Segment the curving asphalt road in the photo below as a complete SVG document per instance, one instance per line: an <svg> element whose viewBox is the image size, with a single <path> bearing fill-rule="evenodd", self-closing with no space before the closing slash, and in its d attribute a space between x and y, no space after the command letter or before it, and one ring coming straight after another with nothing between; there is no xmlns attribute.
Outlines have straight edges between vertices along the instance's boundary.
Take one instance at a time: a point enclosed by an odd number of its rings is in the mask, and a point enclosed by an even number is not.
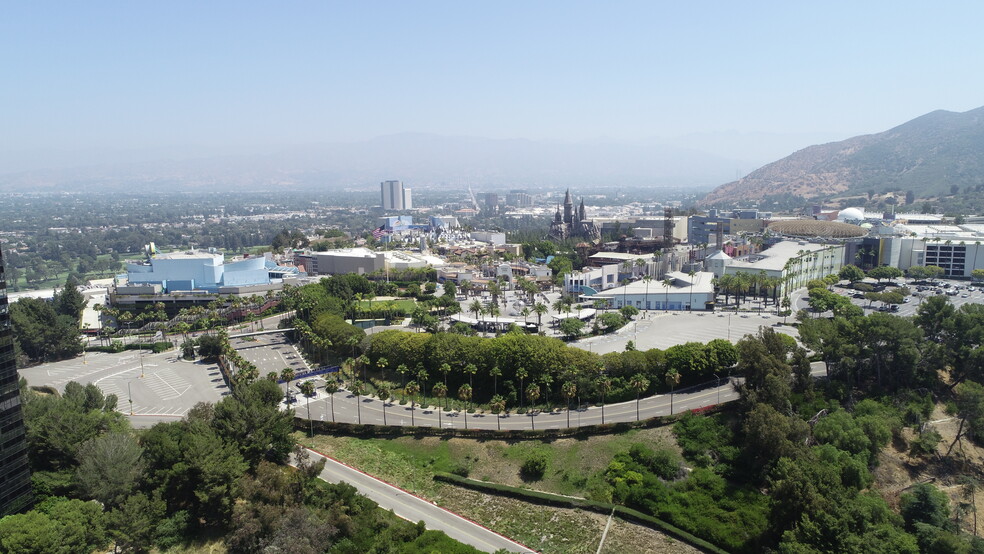
<svg viewBox="0 0 984 554"><path fill-rule="evenodd" d="M724 379L719 386L714 383L704 386L691 387L671 395L664 394L643 398L637 403L633 401L597 406L574 408L569 412L563 409L550 412L535 412L531 414L508 414L499 416L489 413L466 414L458 411L441 412L434 406L411 408L409 404L401 405L397 402L382 402L378 398L361 396L357 399L351 392L343 390L329 397L320 388L310 400L297 395L300 401L293 405L298 416L306 418L310 408L310 419L351 423L452 428L462 429L468 428L520 430L525 429L556 429L596 424L632 421L697 409L735 400L739 397L734 385L741 382L739 378ZM823 362L814 362L811 373L816 377L826 375L826 368Z"/></svg>
<svg viewBox="0 0 984 554"><path fill-rule="evenodd" d="M315 451L307 449L312 457L326 459L326 465L319 478L332 483L345 482L357 488L359 492L376 502L381 508L392 511L400 517L412 522L423 521L428 529L442 531L452 538L486 552L505 550L509 552L530 553L534 551L523 545L511 540L461 516L331 458Z"/></svg>

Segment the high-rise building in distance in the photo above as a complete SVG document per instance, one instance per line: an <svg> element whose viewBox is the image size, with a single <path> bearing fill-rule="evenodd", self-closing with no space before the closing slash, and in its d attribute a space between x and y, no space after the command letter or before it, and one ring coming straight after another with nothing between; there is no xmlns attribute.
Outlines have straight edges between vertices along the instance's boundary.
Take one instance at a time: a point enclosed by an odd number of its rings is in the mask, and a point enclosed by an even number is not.
<svg viewBox="0 0 984 554"><path fill-rule="evenodd" d="M20 401L18 377L16 367L13 332L11 328L6 288L3 256L0 250L0 516L18 512L30 506L33 501L27 455L25 429Z"/></svg>
<svg viewBox="0 0 984 554"><path fill-rule="evenodd" d="M381 183L381 205L384 210L407 210L412 209L411 189L405 187L401 181L385 181Z"/></svg>

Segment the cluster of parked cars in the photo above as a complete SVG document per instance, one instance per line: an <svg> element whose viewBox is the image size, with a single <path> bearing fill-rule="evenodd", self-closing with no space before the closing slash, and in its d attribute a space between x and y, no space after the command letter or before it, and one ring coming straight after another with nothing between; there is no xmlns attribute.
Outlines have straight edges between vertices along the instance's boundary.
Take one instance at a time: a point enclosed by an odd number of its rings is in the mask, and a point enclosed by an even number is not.
<svg viewBox="0 0 984 554"><path fill-rule="evenodd" d="M975 287L971 285L955 285L945 282L932 282L924 285L917 285L915 288L917 292L925 292L929 294L945 295L954 297L959 295L964 298L968 298L970 292L974 291Z"/></svg>

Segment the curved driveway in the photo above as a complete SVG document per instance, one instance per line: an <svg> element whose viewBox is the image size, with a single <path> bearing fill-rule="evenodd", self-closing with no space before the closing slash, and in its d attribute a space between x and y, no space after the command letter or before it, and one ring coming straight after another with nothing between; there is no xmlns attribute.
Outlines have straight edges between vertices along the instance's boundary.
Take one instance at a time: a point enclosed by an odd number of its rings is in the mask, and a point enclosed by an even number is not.
<svg viewBox="0 0 984 554"><path fill-rule="evenodd" d="M530 429L556 429L596 424L635 421L637 417L637 402L631 401L606 405L574 408L568 413L565 409L523 415L514 413L499 416L489 413L467 414L455 411L439 413L435 406L415 407L412 411L409 404L401 405L397 402L384 402L374 397L357 397L344 390L334 394L332 399L320 389L312 399L301 399L294 407L298 416L307 418L309 408L311 420L332 421L332 403L334 410L334 420L339 422L383 425L437 427L461 429L468 428L517 430ZM641 399L638 404L638 420L671 414L671 402L673 414L736 400L739 396L733 385L740 380L735 378L730 381L722 378L722 384L693 387L674 394L662 394ZM825 375L825 364L816 361L812 366L812 375L817 376Z"/></svg>
<svg viewBox="0 0 984 554"><path fill-rule="evenodd" d="M424 521L427 528L444 532L450 537L485 552L505 551L526 553L534 551L461 516L336 460L307 448L312 457L326 459L326 465L320 476L323 480L334 483L345 482L355 487L364 495L376 502L381 508L392 511L400 517L412 522Z"/></svg>

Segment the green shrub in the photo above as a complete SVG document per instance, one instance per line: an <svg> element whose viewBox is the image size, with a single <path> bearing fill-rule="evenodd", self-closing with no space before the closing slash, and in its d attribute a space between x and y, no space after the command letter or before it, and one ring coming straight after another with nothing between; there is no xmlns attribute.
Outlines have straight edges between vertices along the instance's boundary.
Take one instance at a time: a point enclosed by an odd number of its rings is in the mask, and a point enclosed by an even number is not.
<svg viewBox="0 0 984 554"><path fill-rule="evenodd" d="M534 453L527 457L521 467L520 473L524 479L534 481L542 479L546 471L547 465L547 459L545 455L541 453Z"/></svg>
<svg viewBox="0 0 984 554"><path fill-rule="evenodd" d="M910 447L910 453L914 455L928 455L934 453L938 444L942 441L942 437L934 428L927 428L920 433L918 437L911 442Z"/></svg>

